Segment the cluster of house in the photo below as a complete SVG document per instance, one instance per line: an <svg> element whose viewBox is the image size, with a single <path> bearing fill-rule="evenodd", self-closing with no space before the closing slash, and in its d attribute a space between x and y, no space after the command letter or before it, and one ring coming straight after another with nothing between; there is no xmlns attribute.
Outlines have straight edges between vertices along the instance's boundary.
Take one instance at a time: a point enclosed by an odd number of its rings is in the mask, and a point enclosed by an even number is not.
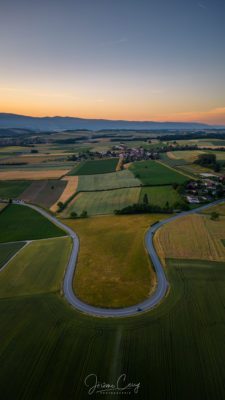
<svg viewBox="0 0 225 400"><path fill-rule="evenodd" d="M116 153L118 157L123 157L123 162L124 164L129 163L135 161L140 161L145 160L156 159L160 158L157 152L151 151L142 147L139 147L129 148L125 145L121 144L114 147Z"/></svg>
<svg viewBox="0 0 225 400"><path fill-rule="evenodd" d="M153 159L158 159L159 157L158 153L153 151L148 150L142 147L129 148L125 145L121 144L117 145L111 150L101 152L95 151L96 152L90 151L88 151L84 153L78 155L73 155L69 157L68 156L68 160L76 161L80 162L91 158L95 158L118 157L123 158L123 164L129 163L135 161L140 161Z"/></svg>
<svg viewBox="0 0 225 400"><path fill-rule="evenodd" d="M186 184L185 195L187 201L191 204L195 204L199 203L203 201L210 201L215 197L222 197L225 193L225 185L223 185L223 183L225 179L225 177L215 177L212 181L212 179L203 178L197 181L192 181Z"/></svg>

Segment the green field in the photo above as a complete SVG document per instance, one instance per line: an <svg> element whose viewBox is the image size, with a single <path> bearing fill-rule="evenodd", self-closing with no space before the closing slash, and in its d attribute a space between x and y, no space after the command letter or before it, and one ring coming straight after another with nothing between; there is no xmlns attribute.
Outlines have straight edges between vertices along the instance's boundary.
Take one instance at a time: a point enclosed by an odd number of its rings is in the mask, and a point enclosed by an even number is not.
<svg viewBox="0 0 225 400"><path fill-rule="evenodd" d="M156 185L171 184L175 182L182 183L188 179L187 177L155 161L146 161L142 162L134 162L130 167L130 169L133 173L135 177L140 179L143 184L148 185Z"/></svg>
<svg viewBox="0 0 225 400"><path fill-rule="evenodd" d="M5 263L25 245L25 242L20 242L16 243L8 243L0 244L0 270L5 264ZM0 277L1 279L1 275L0 273Z"/></svg>
<svg viewBox="0 0 225 400"><path fill-rule="evenodd" d="M126 188L122 189L94 192L82 192L77 195L67 210L65 215L70 216L70 213L74 211L79 214L84 210L88 211L88 215L99 215L112 214L115 209L121 209L127 206L138 202L139 197L141 188Z"/></svg>
<svg viewBox="0 0 225 400"><path fill-rule="evenodd" d="M10 205L0 213L0 242L5 242L27 240L39 239L53 237L65 236L67 234L40 214L29 207L17 205Z"/></svg>
<svg viewBox="0 0 225 400"><path fill-rule="evenodd" d="M145 249L144 239L146 230L157 221L165 218L165 215L153 214L149 215L116 216L114 215L88 218L84 220L80 219L67 219L66 224L79 235L80 247L78 261L74 277L74 287L76 295L85 302L99 307L116 308L137 304L147 299L151 293L155 290L156 284L156 277L147 252Z"/></svg>
<svg viewBox="0 0 225 400"><path fill-rule="evenodd" d="M181 201L181 198L177 192L178 191L174 190L172 186L156 186L154 187L145 187L141 189L141 192L139 202L142 203L144 195L147 194L149 204L157 205L161 207L164 207L168 201L170 206L177 201Z"/></svg>
<svg viewBox="0 0 225 400"><path fill-rule="evenodd" d="M131 171L127 169L124 170L107 174L85 175L79 176L78 186L77 191L93 191L113 189L139 186L141 185L139 179L135 178Z"/></svg>
<svg viewBox="0 0 225 400"><path fill-rule="evenodd" d="M225 294L224 289L225 280L224 263L201 261L174 260L168 260L168 276L171 286L168 297L156 308L150 312L131 318L105 319L90 317L73 310L58 293L48 293L37 295L10 297L0 300L1 323L0 328L1 344L0 361L2 366L0 373L1 395L3 399L31 399L36 400L91 399L83 380L91 373L97 374L99 381L114 384L122 372L127 375L126 382L140 383L139 394L123 395L115 395L119 399L126 398L168 400L180 399L185 400L195 399L220 400L225 397L224 381L225 377L225 368L223 356L225 351L224 336L224 326L225 322L224 309ZM97 399L101 396L95 393L92 398Z"/></svg>
<svg viewBox="0 0 225 400"><path fill-rule="evenodd" d="M63 180L42 180L38 181L35 181L31 183L31 184L19 197L24 200L39 204L45 208L49 208L57 201L64 190L67 184L67 182Z"/></svg>
<svg viewBox="0 0 225 400"><path fill-rule="evenodd" d="M7 266L0 274L0 298L29 295L33 295L39 293L53 292L60 291L64 272L68 262L72 246L71 238L65 238L51 239L36 241L32 242L21 251ZM6 245L0 244L1 248Z"/></svg>
<svg viewBox="0 0 225 400"><path fill-rule="evenodd" d="M74 166L74 162L70 161L60 161L56 162L49 162L37 164L38 163L33 164L21 165L0 165L0 172L12 171L16 170L23 171L35 171L33 172L40 171L46 171L65 170L69 170Z"/></svg>
<svg viewBox="0 0 225 400"><path fill-rule="evenodd" d="M15 199L16 198L29 186L31 182L29 181L0 181L0 198L11 198Z"/></svg>
<svg viewBox="0 0 225 400"><path fill-rule="evenodd" d="M182 159L172 159L168 157L167 153L161 153L160 156L160 160L166 164L172 167L174 167L188 164L190 163L186 160Z"/></svg>
<svg viewBox="0 0 225 400"><path fill-rule="evenodd" d="M108 173L116 171L116 169L119 159L117 158L112 158L110 159L97 160L89 161L85 161L81 163L76 167L69 172L68 175L86 175L99 174Z"/></svg>

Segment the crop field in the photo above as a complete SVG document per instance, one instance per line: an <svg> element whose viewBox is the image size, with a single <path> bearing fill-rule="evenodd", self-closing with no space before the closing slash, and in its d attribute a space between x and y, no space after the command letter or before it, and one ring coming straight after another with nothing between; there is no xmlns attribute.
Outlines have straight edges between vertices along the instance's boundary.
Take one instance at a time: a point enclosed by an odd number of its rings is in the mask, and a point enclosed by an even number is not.
<svg viewBox="0 0 225 400"><path fill-rule="evenodd" d="M57 159L56 156L50 155L51 156L47 155L46 156L37 154L31 155L33 154L29 154L25 155L13 157L9 157L11 158L6 160L1 160L1 164L6 165L9 163L18 163L37 164L43 164L43 166L47 163L55 162L59 162L64 159L65 159L65 155L60 157L58 155Z"/></svg>
<svg viewBox="0 0 225 400"><path fill-rule="evenodd" d="M25 242L20 242L16 243L1 243L0 246L0 270L5 264L5 263L25 245ZM1 275L2 273L1 271L0 278L1 280Z"/></svg>
<svg viewBox="0 0 225 400"><path fill-rule="evenodd" d="M205 152L193 150L187 150L185 151L178 151L168 152L167 154L169 158L176 159L178 160L181 159L187 160L188 162L192 162L197 159L197 158L199 154L203 154Z"/></svg>
<svg viewBox="0 0 225 400"><path fill-rule="evenodd" d="M209 151L211 152L206 152L209 153L213 154L215 155L217 160L220 161L225 161L225 151Z"/></svg>
<svg viewBox="0 0 225 400"><path fill-rule="evenodd" d="M196 176L198 176L202 173L207 173L218 174L214 172L213 169L203 167L203 166L196 164L190 164L188 165L183 165L180 167L177 168L182 169L183 172L189 174Z"/></svg>
<svg viewBox="0 0 225 400"><path fill-rule="evenodd" d="M80 249L78 261L74 278L74 286L75 292L80 299L90 304L102 307L121 307L136 304L146 299L155 287L156 283L155 274L151 265L149 257L145 247L144 240L146 230L155 222L163 218L162 215L137 215L133 216L118 216L96 217L84 220L67 220L66 224L78 234L80 242Z"/></svg>
<svg viewBox="0 0 225 400"><path fill-rule="evenodd" d="M0 198L10 198L14 199L18 197L30 184L32 182L26 181L0 181Z"/></svg>
<svg viewBox="0 0 225 400"><path fill-rule="evenodd" d="M1 322L0 327L0 363L5 367L0 369L1 396L5 399L31 399L35 400L89 399L88 389L83 382L90 373L97 374L99 381L114 384L122 373L126 373L126 382L140 383L140 388L137 394L115 396L119 399L130 397L141 400L147 400L153 397L158 400L170 400L178 399L187 400L193 399L220 400L225 397L224 381L225 369L223 357L225 350L223 327L225 322L224 311L225 294L224 289L225 282L224 263L200 261L180 260L167 260L168 276L171 286L168 296L159 306L150 312L132 318L104 319L84 315L71 308L58 293L46 293L24 296L1 298L0 303ZM27 288L33 281L33 275L30 275L31 280L27 280ZM93 394L92 398L96 399L100 396ZM88 383L93 386L93 381Z"/></svg>
<svg viewBox="0 0 225 400"><path fill-rule="evenodd" d="M0 147L0 153L3 153L14 154L26 152L28 151L28 147L18 146L6 146L4 147Z"/></svg>
<svg viewBox="0 0 225 400"><path fill-rule="evenodd" d="M144 195L147 194L149 204L151 204L163 207L165 206L167 202L168 202L170 206L177 201L181 201L181 198L177 192L178 191L174 190L172 186L155 186L153 187L145 187L141 189L140 197L139 202L142 203L143 201Z"/></svg>
<svg viewBox="0 0 225 400"><path fill-rule="evenodd" d="M169 151L168 153L161 153L160 156L160 160L164 163L171 167L172 167L180 166L185 165L190 163L186 160L182 159L177 159L169 157L168 155ZM174 152L170 152L171 156Z"/></svg>
<svg viewBox="0 0 225 400"><path fill-rule="evenodd" d="M195 215L182 216L178 221L175 220L168 223L157 231L155 235L155 242L156 248L162 260L166 258L184 258L209 260L225 262L225 249L220 239L225 239L225 217L220 217L219 221L212 221L209 216Z"/></svg>
<svg viewBox="0 0 225 400"><path fill-rule="evenodd" d="M0 213L3 209L4 211L4 208L6 208L8 204L6 203L0 203Z"/></svg>
<svg viewBox="0 0 225 400"><path fill-rule="evenodd" d="M121 209L125 207L134 203L138 203L141 188L124 188L122 189L110 190L106 191L92 192L82 192L78 194L72 202L69 207L66 211L66 215L69 216L71 212L75 212L79 215L83 210L87 210L88 215L99 215L112 214L115 209Z"/></svg>
<svg viewBox="0 0 225 400"><path fill-rule="evenodd" d="M78 184L78 176L64 176L61 181L65 182L66 184L66 185L61 195L57 200L50 208L53 212L56 212L58 209L58 202L60 202L65 203L72 195L76 193L77 188Z"/></svg>
<svg viewBox="0 0 225 400"><path fill-rule="evenodd" d="M63 192L67 185L67 182L63 180L41 180L32 182L30 186L22 193L20 194L19 198L24 200L33 202L39 204L44 207L49 208L57 201Z"/></svg>
<svg viewBox="0 0 225 400"><path fill-rule="evenodd" d="M0 171L0 181L3 180L19 180L17 181L24 180L33 180L52 179L56 179L62 177L62 176L67 174L69 172L68 168L67 170L62 169L64 170L36 170L32 171L16 170L4 171Z"/></svg>
<svg viewBox="0 0 225 400"><path fill-rule="evenodd" d="M187 180L187 177L155 161L146 161L142 162L135 162L131 165L130 169L133 173L135 177L140 179L143 184L148 185L156 185L171 184L175 182L182 183Z"/></svg>
<svg viewBox="0 0 225 400"><path fill-rule="evenodd" d="M6 161L8 162L0 163L0 173L7 172L17 171L18 170L23 172L23 173L27 172L27 173L32 171L37 172L43 172L45 171L50 172L48 171L54 172L60 170L69 170L74 167L74 162L72 161L64 161L62 160L49 162L35 163L32 164L30 163L20 165L14 164L16 163L12 164L10 160Z"/></svg>
<svg viewBox="0 0 225 400"><path fill-rule="evenodd" d="M64 236L67 234L58 227L52 223L40 214L34 210L28 207L19 205L10 205L0 213L0 242L5 242L26 240L30 240L46 238Z"/></svg>
<svg viewBox="0 0 225 400"><path fill-rule="evenodd" d="M60 291L64 272L67 265L72 247L72 241L70 237L63 238L51 239L33 241L20 252L7 266L0 274L0 298L29 295L33 295L39 293L53 292ZM1 244L1 251L3 246L7 246L7 244ZM9 246L14 246L14 244L9 244Z"/></svg>
<svg viewBox="0 0 225 400"><path fill-rule="evenodd" d="M97 160L89 161L85 161L81 163L76 167L69 172L69 175L86 175L99 174L108 173L116 171L117 163L118 165L119 158L112 158L110 159Z"/></svg>
<svg viewBox="0 0 225 400"><path fill-rule="evenodd" d="M217 205L212 206L208 208L206 208L206 209L199 212L201 214L211 214L212 212L216 212L220 215L225 215L225 202L224 202L222 203L221 203Z"/></svg>
<svg viewBox="0 0 225 400"><path fill-rule="evenodd" d="M134 177L133 173L127 169L121 171L105 174L87 175L83 175L79 176L78 186L77 190L82 192L83 191L93 191L113 189L140 186L141 184L140 180Z"/></svg>

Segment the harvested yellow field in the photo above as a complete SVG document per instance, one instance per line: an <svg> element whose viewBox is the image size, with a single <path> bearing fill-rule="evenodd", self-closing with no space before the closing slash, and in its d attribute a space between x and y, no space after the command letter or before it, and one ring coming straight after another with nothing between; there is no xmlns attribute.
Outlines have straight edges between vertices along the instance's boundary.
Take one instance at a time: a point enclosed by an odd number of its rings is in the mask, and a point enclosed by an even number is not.
<svg viewBox="0 0 225 400"><path fill-rule="evenodd" d="M123 157L120 157L116 168L116 171L120 171L121 169L122 164L123 160Z"/></svg>
<svg viewBox="0 0 225 400"><path fill-rule="evenodd" d="M0 203L0 212L9 204L6 203Z"/></svg>
<svg viewBox="0 0 225 400"><path fill-rule="evenodd" d="M58 211L58 207L57 203L60 202L64 203L76 192L78 184L78 176L66 176L62 178L63 181L67 181L67 184L63 192L57 202L52 205L50 209L54 212Z"/></svg>
<svg viewBox="0 0 225 400"><path fill-rule="evenodd" d="M221 239L225 239L225 217L220 217L219 221L212 221L209 216L195 215L187 215L176 220L169 222L158 230L155 235L154 242L158 253L162 261L165 263L165 258L174 258L197 259L220 261L225 261L225 248L221 240Z"/></svg>
<svg viewBox="0 0 225 400"><path fill-rule="evenodd" d="M59 178L69 172L69 170L50 170L30 171L22 171L19 170L15 171L10 171L0 172L0 180L35 180L50 179Z"/></svg>
<svg viewBox="0 0 225 400"><path fill-rule="evenodd" d="M177 161L178 157L177 157L171 152L167 152L167 156L171 159L176 159Z"/></svg>
<svg viewBox="0 0 225 400"><path fill-rule="evenodd" d="M225 215L225 202L222 203L217 205L215 205L202 211L201 213L204 214L211 214L212 212L216 212L221 215Z"/></svg>
<svg viewBox="0 0 225 400"><path fill-rule="evenodd" d="M127 169L133 164L131 163L126 163L126 165L125 163L123 167L126 169Z"/></svg>
<svg viewBox="0 0 225 400"><path fill-rule="evenodd" d="M30 156L26 156L16 157L10 158L10 160L2 160L1 164L16 163L24 163L33 164L45 162L49 161L53 161L58 160L57 158L53 157L45 156L41 156L35 157L28 155Z"/></svg>

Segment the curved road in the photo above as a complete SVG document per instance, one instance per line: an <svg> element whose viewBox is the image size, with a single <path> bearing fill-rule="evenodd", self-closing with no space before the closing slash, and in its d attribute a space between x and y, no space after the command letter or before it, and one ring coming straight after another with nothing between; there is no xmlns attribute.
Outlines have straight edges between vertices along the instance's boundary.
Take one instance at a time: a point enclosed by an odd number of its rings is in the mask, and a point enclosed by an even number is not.
<svg viewBox="0 0 225 400"><path fill-rule="evenodd" d="M185 215L193 214L201 210L220 203L224 201L225 199L221 199L206 205L201 206L193 210L179 213L179 214L159 222L150 228L147 233L145 239L145 243L155 269L157 277L157 287L153 295L142 303L128 307L118 309L102 308L95 307L87 304L78 299L74 293L73 288L73 280L79 248L79 239L75 232L54 217L38 207L33 205L27 204L22 201L13 201L13 203L20 204L32 208L44 216L57 225L69 234L73 240L73 246L64 279L63 286L64 296L71 305L82 312L96 316L107 317L122 317L135 315L141 312L149 310L156 306L165 296L169 285L165 275L164 269L154 248L153 241L153 236L157 229L170 221L177 219Z"/></svg>

